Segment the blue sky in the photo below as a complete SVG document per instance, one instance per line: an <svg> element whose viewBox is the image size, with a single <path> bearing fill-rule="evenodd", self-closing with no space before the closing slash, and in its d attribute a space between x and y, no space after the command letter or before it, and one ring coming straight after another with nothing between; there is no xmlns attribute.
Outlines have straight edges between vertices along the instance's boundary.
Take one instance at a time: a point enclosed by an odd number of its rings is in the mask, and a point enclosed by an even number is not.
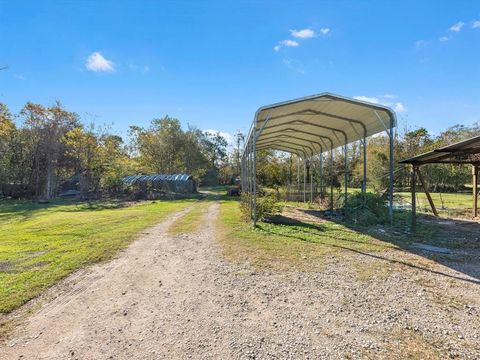
<svg viewBox="0 0 480 360"><path fill-rule="evenodd" d="M15 113L27 101L49 104L58 99L70 110L78 112L86 121L112 125L115 132L124 135L130 124L147 126L151 119L167 114L202 129L214 129L233 134L237 129L247 131L257 108L263 105L326 91L387 104L397 109L401 125L423 126L435 133L455 123L469 124L480 119L480 1L168 1L0 1L0 66L8 64L9 69L0 71L0 101L8 104Z"/></svg>

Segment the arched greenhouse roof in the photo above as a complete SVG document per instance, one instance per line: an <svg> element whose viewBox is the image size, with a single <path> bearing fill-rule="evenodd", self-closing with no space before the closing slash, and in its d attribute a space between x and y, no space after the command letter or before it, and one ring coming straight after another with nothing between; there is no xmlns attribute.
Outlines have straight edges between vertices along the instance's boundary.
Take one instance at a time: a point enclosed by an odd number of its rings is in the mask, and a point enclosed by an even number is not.
<svg viewBox="0 0 480 360"><path fill-rule="evenodd" d="M136 175L124 177L122 180L122 182L128 185L138 182L156 181L179 182L185 182L189 180L193 180L193 176L186 174L174 174L170 175L164 174L155 174L153 175Z"/></svg>

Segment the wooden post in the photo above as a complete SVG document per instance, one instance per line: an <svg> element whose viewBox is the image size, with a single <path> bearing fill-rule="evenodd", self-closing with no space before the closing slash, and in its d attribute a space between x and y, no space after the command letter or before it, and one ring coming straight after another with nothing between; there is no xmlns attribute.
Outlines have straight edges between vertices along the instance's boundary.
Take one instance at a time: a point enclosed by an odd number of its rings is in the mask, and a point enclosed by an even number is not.
<svg viewBox="0 0 480 360"><path fill-rule="evenodd" d="M411 196L412 196L411 200L412 210L412 220L411 227L413 233L416 229L416 188L415 190L416 184L416 173L418 169L416 166L412 166L411 177Z"/></svg>
<svg viewBox="0 0 480 360"><path fill-rule="evenodd" d="M417 169L418 177L420 181L428 200L431 208L435 216L438 216L438 213L436 209L430 194L427 186L419 169L418 167Z"/></svg>
<svg viewBox="0 0 480 360"><path fill-rule="evenodd" d="M477 219L478 213L478 169L477 165L473 165L472 170L472 179L473 200L473 217Z"/></svg>

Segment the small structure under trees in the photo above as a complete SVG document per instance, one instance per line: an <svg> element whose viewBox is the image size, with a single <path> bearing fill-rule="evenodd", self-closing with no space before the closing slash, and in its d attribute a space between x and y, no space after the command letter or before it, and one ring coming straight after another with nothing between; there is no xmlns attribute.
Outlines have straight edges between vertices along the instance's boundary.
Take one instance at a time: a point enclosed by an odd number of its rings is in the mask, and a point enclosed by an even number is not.
<svg viewBox="0 0 480 360"><path fill-rule="evenodd" d="M420 166L428 164L466 164L472 166L472 182L473 204L473 216L475 219L478 215L478 176L480 165L480 135L451 145L438 148L432 151L422 154L400 161L401 164L409 164L412 166L411 175L412 228L415 229L416 223L416 186L418 177L429 202L431 208L434 215L438 217L438 213L428 189L428 187L420 171Z"/></svg>
<svg viewBox="0 0 480 360"><path fill-rule="evenodd" d="M196 183L193 176L185 174L166 175L160 174L154 175L140 175L128 176L122 179L123 184L130 187L136 187L145 191L176 193L193 193L197 191Z"/></svg>
<svg viewBox="0 0 480 360"><path fill-rule="evenodd" d="M367 143L367 137L386 131L389 139L389 182L388 193L390 222L393 215L393 129L396 125L396 116L394 111L388 107L328 93L322 93L317 95L310 96L265 106L258 109L247 137L242 157L242 191L247 198L247 202L254 225L257 220L256 202L257 192L256 167L257 151L264 149L272 149L292 153L303 159L304 163L310 162L318 157L320 164L319 168L321 184L324 178L323 163L323 155L328 153L330 158L330 174L333 170L333 157L335 148L343 147L345 157L344 170L344 196L346 202L348 191L348 160L347 153L349 144L356 141L360 141L363 148L363 172L362 191L366 193ZM333 208L333 184L330 184L330 207ZM304 165L304 194L306 191L306 178Z"/></svg>

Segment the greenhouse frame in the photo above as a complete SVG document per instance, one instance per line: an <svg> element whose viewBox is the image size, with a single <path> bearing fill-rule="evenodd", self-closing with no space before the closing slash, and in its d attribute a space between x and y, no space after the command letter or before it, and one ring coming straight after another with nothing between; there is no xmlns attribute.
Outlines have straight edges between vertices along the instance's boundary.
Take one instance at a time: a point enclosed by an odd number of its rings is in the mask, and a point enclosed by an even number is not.
<svg viewBox="0 0 480 360"><path fill-rule="evenodd" d="M149 186L158 191L162 191L180 193L193 193L197 191L197 187L193 176L185 174L175 174L173 175L158 174L154 175L136 175L124 177L122 180L123 184L127 186L142 185Z"/></svg>

